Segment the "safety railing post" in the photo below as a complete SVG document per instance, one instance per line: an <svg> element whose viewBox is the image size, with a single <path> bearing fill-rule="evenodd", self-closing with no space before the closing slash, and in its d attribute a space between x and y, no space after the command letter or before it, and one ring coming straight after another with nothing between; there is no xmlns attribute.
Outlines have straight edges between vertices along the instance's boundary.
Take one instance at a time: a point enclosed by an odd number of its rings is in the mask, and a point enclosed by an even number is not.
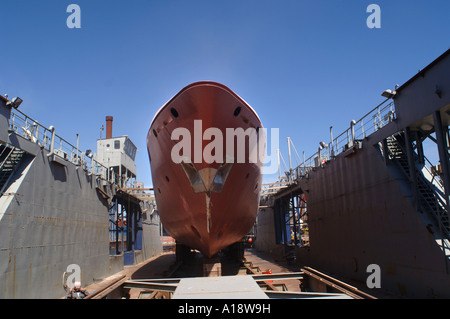
<svg viewBox="0 0 450 319"><path fill-rule="evenodd" d="M54 154L55 135L56 136L55 132L55 128L52 126L50 126L49 129L52 134L51 138L50 147L50 153L47 155L50 156Z"/></svg>

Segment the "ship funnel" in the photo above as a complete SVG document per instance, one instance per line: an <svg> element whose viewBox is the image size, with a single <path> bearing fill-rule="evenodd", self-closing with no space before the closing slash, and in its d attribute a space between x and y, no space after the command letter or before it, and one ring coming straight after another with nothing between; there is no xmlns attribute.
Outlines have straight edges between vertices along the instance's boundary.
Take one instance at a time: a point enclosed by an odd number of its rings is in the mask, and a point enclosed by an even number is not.
<svg viewBox="0 0 450 319"><path fill-rule="evenodd" d="M106 138L112 138L112 127L113 117L111 116L106 116Z"/></svg>

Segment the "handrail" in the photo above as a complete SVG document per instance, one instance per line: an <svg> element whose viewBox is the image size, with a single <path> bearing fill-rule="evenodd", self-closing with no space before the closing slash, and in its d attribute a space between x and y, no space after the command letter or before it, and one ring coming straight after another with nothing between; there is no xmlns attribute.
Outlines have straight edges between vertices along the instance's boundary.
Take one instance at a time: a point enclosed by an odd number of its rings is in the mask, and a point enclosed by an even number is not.
<svg viewBox="0 0 450 319"><path fill-rule="evenodd" d="M357 121L351 120L350 127L335 138L323 147L319 147L319 150L304 161L294 169L297 175L296 178L299 178L307 174L312 168L322 166L322 160L328 160L343 152L356 141L363 139L381 128L391 122L395 119L394 102L386 103L390 99L386 99L362 117ZM326 155L323 153L326 149Z"/></svg>
<svg viewBox="0 0 450 319"><path fill-rule="evenodd" d="M45 148L52 155L54 154L82 167L91 173L97 175L102 179L111 182L111 177L108 168L85 153L60 136L54 133L54 128L52 127L47 128L18 109L13 109L9 121L9 129L19 135L37 144L42 148Z"/></svg>
<svg viewBox="0 0 450 319"><path fill-rule="evenodd" d="M433 193L434 203L435 207L427 201L422 199L422 203L425 203L426 207L430 210L437 222L440 230L441 234L445 234L445 238L450 238L450 234L448 228L444 224L442 218L442 213L446 213L448 215L447 209L446 208L447 206L444 199L440 195L434 188L436 188L423 174L421 174L419 169L414 164L414 170L419 173L417 176L417 181L421 180L423 185L430 191ZM399 146L403 153L407 153L406 152L405 146L401 143L394 137L398 146ZM400 167L404 172L405 174L409 174L401 164ZM424 167L430 175L432 174L425 165ZM431 164L431 163L424 155L424 158L427 162ZM444 245L450 247L446 241ZM391 150L388 151L393 155L392 154Z"/></svg>
<svg viewBox="0 0 450 319"><path fill-rule="evenodd" d="M11 148L9 152L6 156L4 160L0 163L0 170L2 169L4 165L7 161L11 155L14 151L14 148L15 147ZM6 149L6 146L5 148L2 152L2 155L3 153Z"/></svg>

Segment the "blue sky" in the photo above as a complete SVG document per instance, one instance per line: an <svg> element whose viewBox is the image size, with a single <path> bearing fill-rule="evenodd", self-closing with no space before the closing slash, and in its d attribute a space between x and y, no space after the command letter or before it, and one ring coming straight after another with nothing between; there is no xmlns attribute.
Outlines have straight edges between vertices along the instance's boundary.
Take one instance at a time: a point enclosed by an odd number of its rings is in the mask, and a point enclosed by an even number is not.
<svg viewBox="0 0 450 319"><path fill-rule="evenodd" d="M0 93L23 98L22 111L46 126L55 125L58 134L74 144L79 132L81 149L94 149L106 115L114 116L113 136L128 135L139 149L136 160L139 181L152 185L146 145L146 135L155 112L170 98L185 86L198 80L212 80L225 84L247 101L258 113L265 128L280 128L281 153L287 159L287 137L291 137L299 153L305 151L307 156L314 154L321 140L328 141L330 124L336 137L349 126L350 120L359 118L382 101L381 92L407 80L449 48L450 20L450 0L417 1L395 0L383 1L341 0L301 1L229 0L225 1L81 0L43 0L37 1L1 0L0 36L2 43L0 54ZM81 7L81 29L68 29L66 7L73 2ZM368 29L366 7L373 2L381 7L381 29ZM277 177L266 176L266 182Z"/></svg>

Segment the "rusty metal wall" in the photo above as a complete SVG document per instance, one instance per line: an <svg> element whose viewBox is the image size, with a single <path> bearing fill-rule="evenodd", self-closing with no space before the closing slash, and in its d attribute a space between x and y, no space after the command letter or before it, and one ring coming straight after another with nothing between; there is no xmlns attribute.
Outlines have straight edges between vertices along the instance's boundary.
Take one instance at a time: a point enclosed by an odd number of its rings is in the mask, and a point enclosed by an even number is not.
<svg viewBox="0 0 450 319"><path fill-rule="evenodd" d="M145 260L163 253L162 236L160 236L161 228L160 216L156 212L152 214L147 213L143 219L142 224L143 230L142 249L143 255L143 259Z"/></svg>
<svg viewBox="0 0 450 319"><path fill-rule="evenodd" d="M96 278L101 278L109 275L108 213L106 202L99 197L95 188L96 184L92 175L88 176L82 169L78 170L74 165L61 166L50 162L43 152L35 157L14 195L8 195L12 199L2 215L0 221L0 297L5 298L57 298L64 295L62 276L70 264L80 265L82 284L88 284Z"/></svg>
<svg viewBox="0 0 450 319"><path fill-rule="evenodd" d="M74 269L68 266L75 264L79 266L82 284L85 286L123 270L124 263L123 255L114 256L109 254L109 214L108 209L110 205L105 198L105 191L113 198L114 186L100 179L101 171L96 171L100 175L92 174L81 165L76 165L77 161L65 160L58 157L57 163L51 160L45 139L35 140L9 130L10 125L17 128L22 125L26 127L35 122L24 115L18 116L16 122L9 121L11 110L6 104L6 99L0 96L0 143L15 146L26 153L7 190L0 197L0 299L9 298L60 298L65 296L64 282L63 275L71 275ZM142 233L144 244L142 251L137 252L140 262L162 252L162 245L159 235L159 218L154 218L152 222L144 225ZM48 133L49 129L41 127L43 134ZM97 191L98 186L103 192Z"/></svg>
<svg viewBox="0 0 450 319"><path fill-rule="evenodd" d="M0 197L0 298L60 298L66 295L63 285L63 272L70 272L67 267L73 263L80 267L82 284L85 286L123 270L123 256L109 256L109 221L108 204L102 195L96 190L97 182L95 177L69 161L66 166L50 162L46 150L36 149L36 145L17 136L20 146L31 153L19 172L16 180L8 190L8 194ZM143 250L139 255L139 262L163 252L159 235L159 227L155 224L160 221L155 219L148 225L143 225Z"/></svg>
<svg viewBox="0 0 450 319"><path fill-rule="evenodd" d="M310 250L298 249L297 257L300 263L313 266L325 271L350 279L365 283L369 275L366 268L371 264L378 264L381 269L381 289L397 296L432 298L436 296L450 298L450 277L446 269L446 262L442 251L431 234L427 230L426 224L420 219L409 198L410 194L405 193L404 181L391 174L376 148L368 143L363 143L363 148L347 157L343 154L310 174L310 178L301 180L301 187L307 196L310 239Z"/></svg>
<svg viewBox="0 0 450 319"><path fill-rule="evenodd" d="M260 208L258 213L256 225L256 235L255 248L259 251L265 251L273 253L280 249L276 242L276 236L273 203L274 205L274 200L270 198L266 199L268 200L261 201L260 205L264 208Z"/></svg>

